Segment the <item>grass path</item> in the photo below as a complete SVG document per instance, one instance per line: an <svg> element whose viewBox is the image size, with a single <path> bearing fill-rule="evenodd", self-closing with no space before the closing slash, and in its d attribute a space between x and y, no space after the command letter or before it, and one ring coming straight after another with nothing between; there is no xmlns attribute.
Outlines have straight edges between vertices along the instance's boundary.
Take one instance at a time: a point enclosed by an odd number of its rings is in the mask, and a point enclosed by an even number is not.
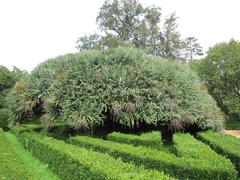
<svg viewBox="0 0 240 180"><path fill-rule="evenodd" d="M7 139L1 128L0 130L0 180L24 180L33 179L33 178L29 173L25 167L23 163L14 150L14 149Z"/></svg>
<svg viewBox="0 0 240 180"><path fill-rule="evenodd" d="M49 170L48 171L48 166L39 161L37 158L33 157L31 153L27 151L22 147L20 143L14 135L10 133L5 133L5 135L8 141L14 149L17 155L25 165L26 169L30 174L34 175L34 179L58 180L59 178L55 175Z"/></svg>

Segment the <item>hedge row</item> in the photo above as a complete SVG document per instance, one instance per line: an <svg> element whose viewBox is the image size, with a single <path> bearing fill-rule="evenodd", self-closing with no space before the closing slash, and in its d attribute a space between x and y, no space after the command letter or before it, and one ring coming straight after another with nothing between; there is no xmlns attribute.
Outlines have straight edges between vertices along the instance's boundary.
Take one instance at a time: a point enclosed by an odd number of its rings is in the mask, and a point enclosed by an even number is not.
<svg viewBox="0 0 240 180"><path fill-rule="evenodd" d="M16 179L20 180L33 179L26 169L23 162L21 160L17 155L14 150L14 149L11 145L7 140L5 135L2 129L0 127L0 179L10 179L12 180Z"/></svg>
<svg viewBox="0 0 240 180"><path fill-rule="evenodd" d="M31 154L31 152L27 151L21 144L18 140L15 135L9 132L6 132L5 134L6 138L11 145L13 146L15 151L19 158L23 162L25 166L27 171L32 175L34 175L34 178L32 179L45 180L59 180L59 178L48 169L48 165L43 163L38 159Z"/></svg>
<svg viewBox="0 0 240 180"><path fill-rule="evenodd" d="M108 155L96 152L65 143L65 142L48 137L40 135L34 133L24 132L16 132L17 136L22 143L28 150L32 151L34 155L42 161L48 164L50 169L57 174L60 178L65 179L105 179L173 179L160 172L152 170L146 170L142 167L137 167L130 163L124 163L119 159L115 159Z"/></svg>
<svg viewBox="0 0 240 180"><path fill-rule="evenodd" d="M155 149L159 149L165 151L169 151L174 150L174 153L179 157L187 156L189 157L201 159L208 159L210 164L210 162L214 162L214 159L218 159L219 155L214 152L211 148L200 141L199 141L189 134L178 133L174 134L174 145L173 147L169 147L163 146L162 141L160 141L161 137L161 135L159 132L155 131L150 133L145 133L140 136L128 134L118 133L114 132L114 133L109 134L107 138L112 141L123 143L131 144L137 146L142 145L140 146L150 147Z"/></svg>
<svg viewBox="0 0 240 180"><path fill-rule="evenodd" d="M155 169L163 171L179 179L232 179L236 179L237 173L230 161L220 156L213 156L216 158L202 159L196 159L188 157L177 157L173 154L162 151L152 149L141 146L135 147L131 145L123 144L118 143L90 137L86 136L78 136L70 138L69 142L84 147L102 152L108 153L114 157L119 158L126 162L131 161L138 165L142 165L146 168Z"/></svg>
<svg viewBox="0 0 240 180"><path fill-rule="evenodd" d="M107 139L113 141L117 142L122 143L130 144L134 146L140 146L138 145L144 146L150 148L156 149L167 152L171 152L176 153L174 148L171 148L171 146L164 146L162 142L161 140L160 142L161 136L162 135L158 132L146 133L141 135L141 136L129 134L126 134L114 132L110 134L108 134Z"/></svg>
<svg viewBox="0 0 240 180"><path fill-rule="evenodd" d="M236 167L240 175L240 139L238 139L232 136L218 133L213 133L215 132L207 131L209 132L204 132L198 133L197 138L210 145L214 150L220 154L224 155L232 161Z"/></svg>
<svg viewBox="0 0 240 180"><path fill-rule="evenodd" d="M161 135L159 132L155 133L158 137L157 142L154 136L154 139L149 139L149 137L145 137L141 135L141 136L129 134L126 134L114 132L110 134L108 134L107 139L113 141L119 142L122 143L131 144L135 146L139 146L140 145L152 148L154 148L162 150L164 147L162 141L160 141ZM150 133L145 133L148 134Z"/></svg>

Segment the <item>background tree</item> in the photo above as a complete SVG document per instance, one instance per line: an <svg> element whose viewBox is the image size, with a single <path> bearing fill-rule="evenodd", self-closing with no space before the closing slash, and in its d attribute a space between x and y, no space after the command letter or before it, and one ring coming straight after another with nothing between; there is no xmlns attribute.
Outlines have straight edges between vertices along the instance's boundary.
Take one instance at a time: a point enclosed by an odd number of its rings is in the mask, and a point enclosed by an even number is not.
<svg viewBox="0 0 240 180"><path fill-rule="evenodd" d="M13 71L8 70L6 67L0 65L0 127L5 128L6 128L11 120L12 116L12 114L10 110L8 108L8 101L7 96L9 92L14 85L23 74L24 72L15 67L14 66Z"/></svg>
<svg viewBox="0 0 240 180"><path fill-rule="evenodd" d="M88 49L105 49L118 47L131 46L137 48L143 49L149 54L171 59L181 59L185 58L182 53L189 51L188 47L189 43L181 39L181 35L177 30L178 26L177 21L177 17L175 13L173 13L166 17L165 20L162 20L161 8L153 6L144 7L136 0L108 0L104 2L96 19L98 25L101 32L100 35L95 34L87 36L80 37L77 42L77 47L80 51ZM194 45L191 45L192 56L195 55L195 50Z"/></svg>
<svg viewBox="0 0 240 180"><path fill-rule="evenodd" d="M188 37L187 39L186 37L184 44L185 42L184 55L183 59L190 61L194 59L192 58L195 56L201 56L203 55L203 51L201 46L200 45L197 41L198 41L197 38L193 37Z"/></svg>
<svg viewBox="0 0 240 180"><path fill-rule="evenodd" d="M15 67L14 66L12 71L9 70L5 67L0 65L0 127L5 128L7 127L10 122L12 122L12 113L9 109L9 102L8 95L15 83L23 76L28 72L22 71L21 70Z"/></svg>
<svg viewBox="0 0 240 180"><path fill-rule="evenodd" d="M14 85L15 81L15 77L6 67L2 66L0 66L0 108L6 107L6 96L10 88Z"/></svg>
<svg viewBox="0 0 240 180"><path fill-rule="evenodd" d="M76 47L79 51L83 51L89 49L101 49L101 36L100 36L97 34L93 34L88 36L86 35L84 36L79 38L76 43L77 43Z"/></svg>
<svg viewBox="0 0 240 180"><path fill-rule="evenodd" d="M96 20L99 27L102 31L108 34L112 34L117 36L123 40L125 42L127 42L132 39L133 36L136 31L141 24L141 17L143 14L144 10L141 4L136 0L115 0L111 1L105 1L105 2L101 8Z"/></svg>
<svg viewBox="0 0 240 180"><path fill-rule="evenodd" d="M184 47L184 43L180 38L180 34L177 30L178 25L176 22L177 18L175 13L174 13L167 17L166 17L165 21L163 25L163 31L159 33L159 38L160 48L157 55L158 55L165 58L172 59L181 59L181 52Z"/></svg>
<svg viewBox="0 0 240 180"><path fill-rule="evenodd" d="M208 50L207 57L199 61L192 63L192 66L198 73L207 86L210 94L215 98L219 105L226 114L230 113L231 114L237 114L240 120L240 42L233 39L226 43L222 43L218 44Z"/></svg>

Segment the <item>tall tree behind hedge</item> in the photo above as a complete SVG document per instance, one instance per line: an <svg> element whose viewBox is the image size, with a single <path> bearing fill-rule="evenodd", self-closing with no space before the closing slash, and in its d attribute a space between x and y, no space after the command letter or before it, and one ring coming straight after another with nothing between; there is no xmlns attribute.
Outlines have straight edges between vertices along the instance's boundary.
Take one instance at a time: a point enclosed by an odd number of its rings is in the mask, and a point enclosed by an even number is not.
<svg viewBox="0 0 240 180"><path fill-rule="evenodd" d="M198 41L197 38L193 37L189 37L185 39L185 48L184 57L185 55L184 59L191 61L192 61L194 56L201 56L203 55L203 51L201 45L196 41Z"/></svg>
<svg viewBox="0 0 240 180"><path fill-rule="evenodd" d="M104 49L113 48L121 46L131 46L143 49L150 54L166 58L173 59L186 59L186 53L189 49L189 43L183 39L178 31L177 17L175 13L173 13L163 19L162 20L161 8L153 6L144 7L136 0L106 0L101 8L96 20L100 30L101 30L101 35L95 34L87 36L80 37L77 42L77 47L80 51L90 49Z"/></svg>
<svg viewBox="0 0 240 180"><path fill-rule="evenodd" d="M9 109L8 95L11 89L18 80L20 78L21 78L24 73L24 72L15 67L14 66L13 71L8 70L6 67L0 65L0 127L5 128L6 128L12 119L12 114L10 110Z"/></svg>
<svg viewBox="0 0 240 180"><path fill-rule="evenodd" d="M2 108L6 106L6 100L5 98L9 89L13 86L14 82L14 77L12 73L7 68L3 66L0 66L0 108Z"/></svg>
<svg viewBox="0 0 240 180"><path fill-rule="evenodd" d="M233 39L226 43L220 43L209 49L207 57L200 61L194 62L192 65L193 68L196 69L199 75L206 84L208 88L210 93L216 100L222 109L226 113L233 113L237 114L240 120L240 42Z"/></svg>

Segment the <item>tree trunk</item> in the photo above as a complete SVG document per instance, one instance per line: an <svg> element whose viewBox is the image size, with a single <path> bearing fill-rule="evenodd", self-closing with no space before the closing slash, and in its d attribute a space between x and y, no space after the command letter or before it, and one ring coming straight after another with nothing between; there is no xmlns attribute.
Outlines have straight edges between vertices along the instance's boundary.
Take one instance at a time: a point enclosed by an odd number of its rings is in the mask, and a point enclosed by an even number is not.
<svg viewBox="0 0 240 180"><path fill-rule="evenodd" d="M173 143L173 131L168 128L168 126L164 126L161 131L161 138L164 145L172 145Z"/></svg>

